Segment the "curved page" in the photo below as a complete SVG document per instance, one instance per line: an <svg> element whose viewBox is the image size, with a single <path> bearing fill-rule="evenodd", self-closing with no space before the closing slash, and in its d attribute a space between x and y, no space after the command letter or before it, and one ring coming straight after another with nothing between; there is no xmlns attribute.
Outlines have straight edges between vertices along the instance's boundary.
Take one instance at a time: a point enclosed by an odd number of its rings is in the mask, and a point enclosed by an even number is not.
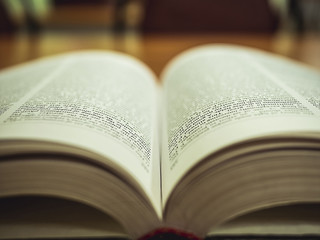
<svg viewBox="0 0 320 240"><path fill-rule="evenodd" d="M261 52L245 48L221 46L208 46L196 48L181 55L169 65L163 75L165 99L165 110L163 138L163 202L165 203L176 184L189 169L211 153L222 148L245 140L267 136L307 136L311 135L319 137L320 131L320 73L296 63Z"/></svg>
<svg viewBox="0 0 320 240"><path fill-rule="evenodd" d="M63 144L103 156L102 164L123 168L138 182L153 202L159 214L160 210L159 197L159 179L158 155L153 153L153 147L156 137L154 122L156 114L156 86L153 74L144 65L130 57L118 53L89 51L69 54L40 60L4 71L0 75L0 101L1 105L0 120L0 140L4 149L7 143L17 141L45 142ZM24 149L12 147L11 153L22 151ZM37 150L36 144L33 149Z"/></svg>

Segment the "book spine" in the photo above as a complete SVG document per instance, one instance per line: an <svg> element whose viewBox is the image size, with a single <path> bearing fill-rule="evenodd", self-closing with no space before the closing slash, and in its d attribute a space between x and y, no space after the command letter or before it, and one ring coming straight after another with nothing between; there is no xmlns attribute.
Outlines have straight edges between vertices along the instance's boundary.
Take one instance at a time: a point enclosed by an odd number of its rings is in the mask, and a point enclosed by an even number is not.
<svg viewBox="0 0 320 240"><path fill-rule="evenodd" d="M165 239L170 240L168 239L183 240L203 240L203 239L197 236L192 233L176 229L172 228L160 228L154 230L139 238L137 239L140 240L154 240Z"/></svg>

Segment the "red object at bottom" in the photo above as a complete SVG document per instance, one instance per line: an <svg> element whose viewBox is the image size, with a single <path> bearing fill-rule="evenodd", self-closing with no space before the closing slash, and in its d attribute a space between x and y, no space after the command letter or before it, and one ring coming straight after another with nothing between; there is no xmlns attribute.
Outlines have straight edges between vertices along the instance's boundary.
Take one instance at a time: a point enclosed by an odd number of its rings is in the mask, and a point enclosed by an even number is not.
<svg viewBox="0 0 320 240"><path fill-rule="evenodd" d="M171 228L159 228L161 229L157 229L145 235L138 239L139 240L158 240L162 239L171 240L202 240L202 238L200 238L193 234L188 232L184 232L184 231Z"/></svg>

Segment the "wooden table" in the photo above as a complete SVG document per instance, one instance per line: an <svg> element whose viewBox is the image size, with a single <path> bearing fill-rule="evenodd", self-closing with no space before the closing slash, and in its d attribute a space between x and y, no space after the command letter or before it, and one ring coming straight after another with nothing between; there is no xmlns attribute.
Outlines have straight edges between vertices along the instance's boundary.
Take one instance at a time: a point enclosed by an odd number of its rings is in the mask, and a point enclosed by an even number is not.
<svg viewBox="0 0 320 240"><path fill-rule="evenodd" d="M243 45L257 48L287 56L314 66L320 69L320 34L313 34L295 35L282 33L276 34L241 34L237 33L231 34L162 34L142 35L135 32L130 32L119 34L115 34L108 32L44 32L31 35L24 33L20 33L8 35L0 35L0 69L13 65L44 56L65 52L83 49L97 49L112 50L124 52L134 56L142 60L159 76L166 63L178 53L191 47L203 44L220 43L226 43Z"/></svg>

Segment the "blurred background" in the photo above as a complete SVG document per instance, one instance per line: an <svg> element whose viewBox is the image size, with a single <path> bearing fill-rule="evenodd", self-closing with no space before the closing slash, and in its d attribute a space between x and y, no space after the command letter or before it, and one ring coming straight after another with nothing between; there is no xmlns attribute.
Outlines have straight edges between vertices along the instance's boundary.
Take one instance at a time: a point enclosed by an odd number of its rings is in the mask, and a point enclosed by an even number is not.
<svg viewBox="0 0 320 240"><path fill-rule="evenodd" d="M320 1L316 0L173 0L0 0L0 68L43 56L69 51L83 49L100 49L121 51L132 55L146 62L158 75L168 60L178 53L193 46L210 43L230 43L255 47L287 56L307 63L320 68Z"/></svg>

